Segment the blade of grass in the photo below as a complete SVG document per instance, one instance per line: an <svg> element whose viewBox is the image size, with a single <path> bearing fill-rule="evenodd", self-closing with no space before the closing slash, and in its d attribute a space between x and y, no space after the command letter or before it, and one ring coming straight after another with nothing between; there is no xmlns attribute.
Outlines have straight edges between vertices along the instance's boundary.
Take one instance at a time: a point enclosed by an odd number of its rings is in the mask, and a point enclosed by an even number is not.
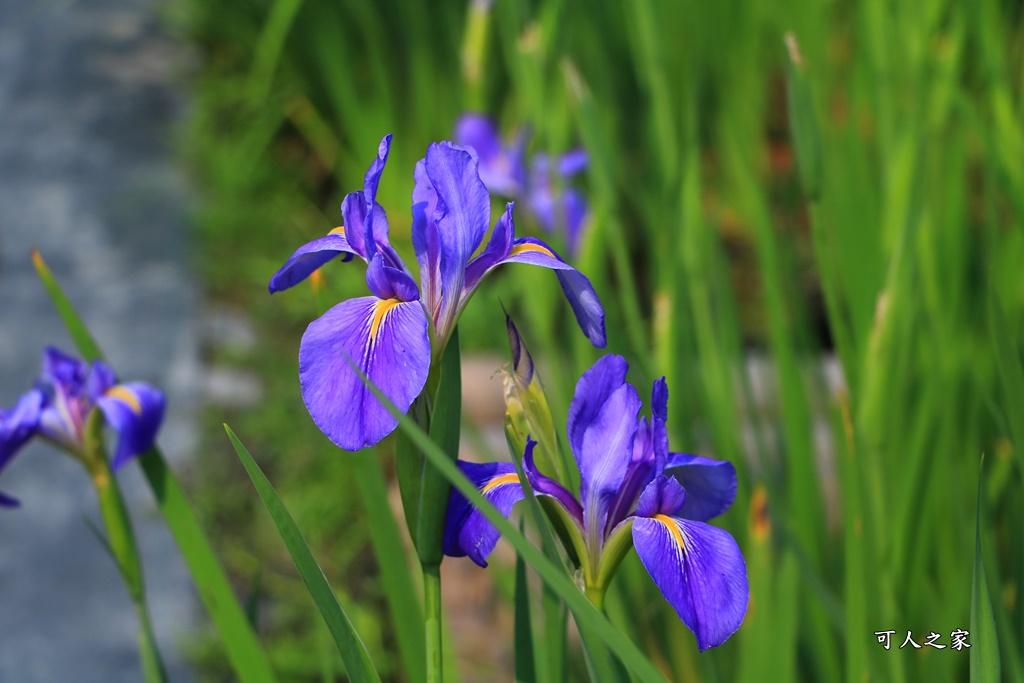
<svg viewBox="0 0 1024 683"><path fill-rule="evenodd" d="M975 552L972 588L972 598L970 624L973 643L970 652L970 683L998 683L1001 679L1001 667L999 651L998 638L982 553L981 532L984 455L979 467L976 517Z"/></svg>
<svg viewBox="0 0 1024 683"><path fill-rule="evenodd" d="M515 679L517 683L533 683L537 682L530 604L530 598L526 572L526 566L521 556L517 556L515 570L515 605L514 622L515 644Z"/></svg>
<svg viewBox="0 0 1024 683"><path fill-rule="evenodd" d="M290 514L257 464L229 426L225 425L225 429L233 446L269 513L302 579L328 627L345 664L350 679L356 682L381 680L360 637L346 614Z"/></svg>
<svg viewBox="0 0 1024 683"><path fill-rule="evenodd" d="M388 502L386 483L375 452L355 454L353 468L366 512L367 523L370 527L370 537L379 567L383 591L388 604L403 665L407 674L414 683L423 680L422 664L425 658L425 648L422 630L423 614L405 555L400 531Z"/></svg>
<svg viewBox="0 0 1024 683"><path fill-rule="evenodd" d="M221 638L235 673L244 683L274 683L276 679L265 652L240 606L232 588L180 485L158 449L153 447L137 459L153 493L159 508L195 581L200 598ZM102 351L37 250L32 251L32 260L38 274L78 350L87 361L103 359Z"/></svg>

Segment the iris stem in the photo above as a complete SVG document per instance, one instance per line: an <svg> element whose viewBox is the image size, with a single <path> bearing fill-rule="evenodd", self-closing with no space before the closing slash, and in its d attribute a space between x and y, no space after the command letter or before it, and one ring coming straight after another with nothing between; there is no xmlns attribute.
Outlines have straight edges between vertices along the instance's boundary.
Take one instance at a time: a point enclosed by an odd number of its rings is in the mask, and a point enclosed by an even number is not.
<svg viewBox="0 0 1024 683"><path fill-rule="evenodd" d="M442 641L441 614L442 616L440 568L440 564L422 564L422 570L424 591L426 660L426 683L441 683L443 676Z"/></svg>
<svg viewBox="0 0 1024 683"><path fill-rule="evenodd" d="M592 584L588 584L585 589L585 594L591 602L599 611L604 612L604 607L605 589Z"/></svg>
<svg viewBox="0 0 1024 683"><path fill-rule="evenodd" d="M142 566L130 518L119 487L109 465L102 438L103 423L98 410L94 410L92 415L88 418L84 432L84 445L81 459L89 474L97 494L98 505L107 534L108 547L120 570L126 586L135 606L140 623L139 644L144 680L148 683L165 683L167 679L163 663L158 650L150 616L146 602Z"/></svg>

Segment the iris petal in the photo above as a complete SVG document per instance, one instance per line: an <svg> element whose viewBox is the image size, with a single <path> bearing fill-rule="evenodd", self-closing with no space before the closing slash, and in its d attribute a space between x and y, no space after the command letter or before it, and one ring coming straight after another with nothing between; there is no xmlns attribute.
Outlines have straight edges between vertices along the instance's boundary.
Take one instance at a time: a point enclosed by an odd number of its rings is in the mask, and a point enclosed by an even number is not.
<svg viewBox="0 0 1024 683"><path fill-rule="evenodd" d="M623 384L610 394L584 432L580 450L574 451L581 475L581 501L584 509L585 527L589 537L595 538L604 531L611 505L622 486L630 462L633 437L637 429L637 415L642 405L635 389L631 384Z"/></svg>
<svg viewBox="0 0 1024 683"><path fill-rule="evenodd" d="M574 453L582 450L583 435L611 394L625 383L629 365L622 356L608 354L601 358L581 376L577 383L574 396L570 405L567 426L569 444Z"/></svg>
<svg viewBox="0 0 1024 683"><path fill-rule="evenodd" d="M448 142L430 144L426 155L425 170L437 197L435 215L440 247L439 269L441 280L442 306L438 327L444 332L451 331L463 289L466 268L470 258L482 241L490 225L490 197L478 173L478 164L469 152Z"/></svg>
<svg viewBox="0 0 1024 683"><path fill-rule="evenodd" d="M327 235L313 240L296 250L270 280L268 287L270 294L290 288L306 279L316 270L338 256L342 256L344 261L350 261L354 255L363 255L348 240L343 228L337 228Z"/></svg>
<svg viewBox="0 0 1024 683"><path fill-rule="evenodd" d="M420 160L415 167L414 176L415 183L412 198L412 223L411 234L414 248L419 265L423 299L432 316L436 315L439 309L441 300L440 269L440 245L436 221L437 195L426 173L425 160Z"/></svg>
<svg viewBox="0 0 1024 683"><path fill-rule="evenodd" d="M478 566L487 567L486 558L492 551L500 535L496 527L458 491L453 489L448 508L444 541L444 554L453 557L469 556ZM504 516L508 517L515 503L523 499L524 493L514 466L510 463L491 463L481 464L459 461L458 466L489 501L495 505Z"/></svg>
<svg viewBox="0 0 1024 683"><path fill-rule="evenodd" d="M605 313L595 290L586 276L562 260L553 249L538 239L528 237L516 239L509 254L501 263L526 263L555 270L563 291L571 306L581 329L595 347L602 348L606 346L606 335L604 321Z"/></svg>
<svg viewBox="0 0 1024 683"><path fill-rule="evenodd" d="M735 468L731 462L678 453L671 453L663 473L677 480L687 490L687 501L679 513L682 518L705 521L725 512L734 501L737 489L737 477Z"/></svg>
<svg viewBox="0 0 1024 683"><path fill-rule="evenodd" d="M42 406L45 398L42 392L37 389L33 389L20 397L14 408L8 411L0 409L0 471L37 431ZM14 507L19 505L18 500L0 492L0 507Z"/></svg>
<svg viewBox="0 0 1024 683"><path fill-rule="evenodd" d="M536 467L533 451L537 443L528 437L523 463L525 473L536 494L541 495L546 495L556 500L582 528L584 524L582 507L571 492L558 482L546 476Z"/></svg>
<svg viewBox="0 0 1024 683"><path fill-rule="evenodd" d="M425 384L430 362L430 348L427 330L427 320L419 303L372 297L350 299L335 306L309 325L302 339L299 356L300 382L304 401L317 426L339 447L352 451L374 445L394 430L398 422L377 399L356 373L351 363L376 384L401 411L407 411Z"/></svg>
<svg viewBox="0 0 1024 683"><path fill-rule="evenodd" d="M723 644L740 626L746 613L749 597L749 588L745 563L738 545L728 532L704 523L659 514L652 518L637 517L633 524L633 540L639 558L665 598L677 612L680 618L694 632L700 651Z"/></svg>
<svg viewBox="0 0 1024 683"><path fill-rule="evenodd" d="M97 398L96 403L103 413L108 423L118 434L118 442L112 462L112 468L116 470L124 465L132 458L148 450L153 444L164 416L165 404L164 394L146 383L133 382L114 386Z"/></svg>
<svg viewBox="0 0 1024 683"><path fill-rule="evenodd" d="M474 149L479 159L479 174L482 181L489 191L509 197L514 197L519 194L524 183L525 170L524 161L524 140L520 138L508 147L504 147L494 122L487 117L476 114L464 115L457 123L455 131L455 142L460 146Z"/></svg>

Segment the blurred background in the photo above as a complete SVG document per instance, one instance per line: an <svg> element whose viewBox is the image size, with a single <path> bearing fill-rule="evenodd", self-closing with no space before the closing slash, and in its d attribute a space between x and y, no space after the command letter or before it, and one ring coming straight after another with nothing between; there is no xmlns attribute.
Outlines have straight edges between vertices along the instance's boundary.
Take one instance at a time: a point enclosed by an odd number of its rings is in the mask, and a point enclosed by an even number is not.
<svg viewBox="0 0 1024 683"><path fill-rule="evenodd" d="M186 270L198 297L194 356L203 368L205 408L196 407L197 444L186 471L193 496L284 681L344 680L329 637L221 429L226 420L248 444L293 514L387 679L404 681L379 566L396 558L374 546L365 498L394 488L391 444L355 456L339 453L311 422L299 396L296 355L302 331L329 304L366 293L361 268L330 263L319 284L268 297L267 279L298 246L340 224L339 201L357 188L383 134L395 135L378 199L388 212L393 243L410 264L412 169L430 142L450 138L462 113L491 115L508 144L521 134L529 156L586 148L590 164L570 182L552 178L556 195L571 186L585 195L589 210L576 246L517 206L517 231L543 237L592 279L608 314L609 350L627 356L637 386L668 377L671 449L734 461L741 481L736 504L718 523L730 530L746 554L753 598L745 625L724 647L702 654L634 557L625 562L607 602L610 615L674 681L961 681L968 676L968 651L949 648L953 630L969 628L981 456L981 537L1006 680L1024 680L1024 546L1019 525L1024 516L1024 379L1020 356L1024 317L1024 9L1001 0L833 1L558 0L418 3L401 0L186 0L153 6L129 4L182 49L164 82L187 98L165 156L187 172L191 189L184 218L168 231L188 234ZM501 303L512 314L541 369L557 424L563 422L576 379L600 355L577 330L554 277L512 265L486 281L461 320L466 389L466 457L503 460L499 366L508 351ZM489 570L463 559L445 561L451 680L511 680L513 559L501 545ZM196 680L232 680L218 646L201 627L177 637ZM909 630L919 645L934 631L947 649L899 647ZM156 229L142 219L121 240ZM79 0L66 11L93 12L97 2ZM888 651L874 633L892 630ZM585 678L581 662L572 662L573 680Z"/></svg>

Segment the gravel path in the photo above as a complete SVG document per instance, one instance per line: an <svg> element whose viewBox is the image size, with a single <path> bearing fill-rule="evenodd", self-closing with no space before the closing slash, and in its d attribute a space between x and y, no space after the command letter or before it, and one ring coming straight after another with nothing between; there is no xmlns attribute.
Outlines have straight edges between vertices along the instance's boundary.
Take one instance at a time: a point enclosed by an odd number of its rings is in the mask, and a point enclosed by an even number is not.
<svg viewBox="0 0 1024 683"><path fill-rule="evenodd" d="M158 33L153 0L81 0L77 2L2 0L0 4L0 319L0 405L9 406L34 381L44 344L73 349L29 263L29 249L38 246L123 378L149 380L167 389L170 408L160 442L176 466L191 449L194 417L189 408L197 398L201 375L197 359L196 292L187 274L183 221L187 196L184 181L171 162L169 139L184 102L173 82L183 56L181 48ZM84 517L97 519L94 496L83 469L68 457L43 444L33 444L0 475L0 489L22 500L22 508L0 513L0 681L22 683L65 681L115 683L140 681L134 612L114 565L88 529ZM132 465L120 476L137 524L157 632L172 682L191 680L176 647L189 634L196 603L186 572L139 471Z"/></svg>

